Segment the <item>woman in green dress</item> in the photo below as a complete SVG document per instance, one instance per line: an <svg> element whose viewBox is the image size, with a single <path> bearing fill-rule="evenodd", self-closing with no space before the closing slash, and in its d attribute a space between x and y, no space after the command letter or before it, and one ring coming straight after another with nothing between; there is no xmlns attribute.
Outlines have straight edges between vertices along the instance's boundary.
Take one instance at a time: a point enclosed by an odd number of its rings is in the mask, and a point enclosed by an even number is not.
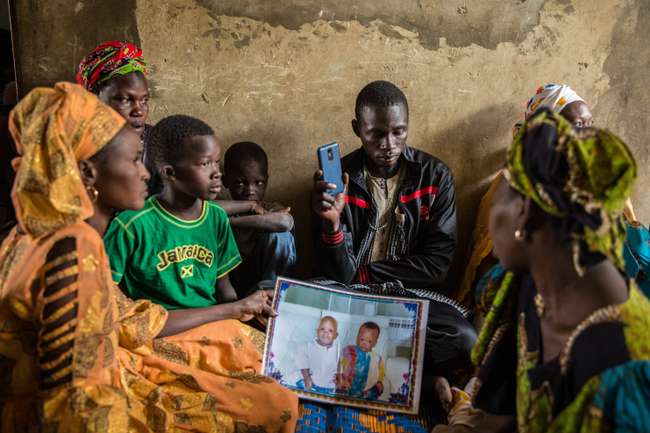
<svg viewBox="0 0 650 433"><path fill-rule="evenodd" d="M519 432L523 433L562 432L650 432L650 303L634 283L624 278L622 253L625 236L622 213L636 177L636 164L627 146L609 131L591 128L576 130L561 116L545 109L534 115L516 136L510 149L504 178L495 192L488 225L496 255L509 273L494 293L489 312L472 355L478 370L476 378L465 391L454 389L448 425L436 427L433 432Z"/></svg>

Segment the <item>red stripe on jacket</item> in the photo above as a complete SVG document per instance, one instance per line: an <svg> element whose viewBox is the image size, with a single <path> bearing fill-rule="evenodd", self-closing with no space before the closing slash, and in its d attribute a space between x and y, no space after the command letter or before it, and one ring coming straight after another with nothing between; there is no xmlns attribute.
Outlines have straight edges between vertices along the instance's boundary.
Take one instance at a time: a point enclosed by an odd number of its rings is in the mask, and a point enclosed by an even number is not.
<svg viewBox="0 0 650 433"><path fill-rule="evenodd" d="M345 197L345 202L348 204L354 205L361 208L367 209L368 207L368 203L364 200L360 198L352 196L350 196L346 194Z"/></svg>
<svg viewBox="0 0 650 433"><path fill-rule="evenodd" d="M429 186L422 189L417 190L410 194L405 196L400 197L400 203L406 203L413 200L417 199L423 196L432 195L436 195L438 191L438 187L434 186Z"/></svg>
<svg viewBox="0 0 650 433"><path fill-rule="evenodd" d="M358 269L357 276L357 278L360 283L365 284L369 283L370 278L369 277L369 273L368 269L364 266L363 266Z"/></svg>

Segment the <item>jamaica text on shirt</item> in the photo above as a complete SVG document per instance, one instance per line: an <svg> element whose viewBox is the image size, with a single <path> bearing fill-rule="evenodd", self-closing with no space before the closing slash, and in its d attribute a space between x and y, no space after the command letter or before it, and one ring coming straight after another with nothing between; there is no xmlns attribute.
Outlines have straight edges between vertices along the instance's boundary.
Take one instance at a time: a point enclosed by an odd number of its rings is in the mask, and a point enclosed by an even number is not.
<svg viewBox="0 0 650 433"><path fill-rule="evenodd" d="M210 267L213 261L214 255L210 250L200 245L195 244L193 245L187 245L176 247L172 249L158 253L159 262L157 266L158 271L162 271L173 263L183 262L184 260L194 259Z"/></svg>

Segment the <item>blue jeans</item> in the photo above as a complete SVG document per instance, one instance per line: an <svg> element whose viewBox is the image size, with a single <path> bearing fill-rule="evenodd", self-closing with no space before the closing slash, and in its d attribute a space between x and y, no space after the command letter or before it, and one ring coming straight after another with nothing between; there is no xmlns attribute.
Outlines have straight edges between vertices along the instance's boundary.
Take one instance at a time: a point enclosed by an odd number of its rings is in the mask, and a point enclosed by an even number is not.
<svg viewBox="0 0 650 433"><path fill-rule="evenodd" d="M256 290L258 282L266 280L274 281L279 276L291 276L297 260L295 241L292 232L262 232L257 239L253 249L250 254L242 257L243 263L230 273L231 281L240 298L244 297Z"/></svg>

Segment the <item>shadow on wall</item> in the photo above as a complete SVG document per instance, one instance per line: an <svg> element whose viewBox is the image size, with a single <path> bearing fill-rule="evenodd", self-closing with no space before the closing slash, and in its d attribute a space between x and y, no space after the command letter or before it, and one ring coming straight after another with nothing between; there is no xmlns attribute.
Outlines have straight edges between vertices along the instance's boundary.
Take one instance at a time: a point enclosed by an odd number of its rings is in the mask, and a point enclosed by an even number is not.
<svg viewBox="0 0 650 433"><path fill-rule="evenodd" d="M616 27L623 30L613 33L612 49L604 65L604 70L609 76L611 85L608 91L601 96L594 110L594 118L597 126L605 126L621 136L632 148L633 153L639 165L639 174L632 200L636 213L645 225L650 224L650 202L647 198L647 192L650 187L650 173L643 162L650 160L650 148L647 144L647 129L641 125L646 125L650 110L650 95L647 84L648 71L650 66L650 7L642 2L627 3L626 10ZM635 8L639 8L635 20L631 21L629 17L634 17Z"/></svg>
<svg viewBox="0 0 650 433"><path fill-rule="evenodd" d="M472 235L480 201L493 177L504 165L510 137L510 128L503 124L502 113L510 108L494 104L467 115L463 120L433 134L428 142L434 143L435 148L440 150L436 155L448 164L454 174L456 186L458 241L457 246L447 280L448 293L454 293L460 284L471 249ZM450 143L447 147L442 143Z"/></svg>

